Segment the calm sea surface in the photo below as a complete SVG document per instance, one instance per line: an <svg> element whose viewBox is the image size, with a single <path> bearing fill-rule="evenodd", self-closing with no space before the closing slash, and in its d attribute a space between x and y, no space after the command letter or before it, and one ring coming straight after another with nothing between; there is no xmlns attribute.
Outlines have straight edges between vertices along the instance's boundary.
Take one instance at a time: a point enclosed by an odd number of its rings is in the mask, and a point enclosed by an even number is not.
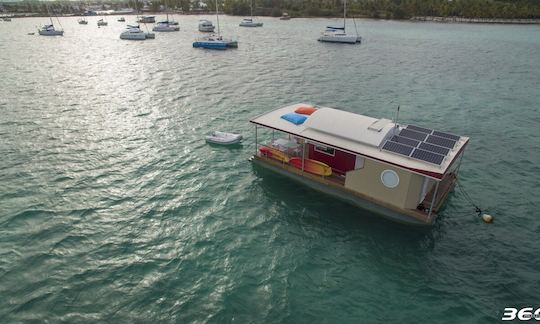
<svg viewBox="0 0 540 324"><path fill-rule="evenodd" d="M223 51L193 50L191 43L197 36L197 16L179 17L181 32L157 34L156 39L137 43L118 39L124 25L109 17L109 26L97 29L95 16L87 26L77 24L76 18L61 18L65 37L27 36L48 19L18 19L0 24L0 322L39 320L80 322L95 321L126 322L282 322L297 323L420 322L475 323L497 321L505 307L540 306L540 137L540 26L464 25L362 20L356 22L365 42L355 46L318 43L315 39L330 19L263 19L264 28L242 29L236 26L242 17L221 17L223 34L239 37L239 49ZM254 133L248 119L281 105L304 101L377 117L393 117L396 107L401 105L400 120L472 137L461 168L461 185L480 206L496 217L494 225L484 224L458 190L452 194L434 227L423 231L386 221L252 166L247 159L254 150ZM242 147L234 149L206 145L203 137L208 130L240 131L246 139Z"/></svg>

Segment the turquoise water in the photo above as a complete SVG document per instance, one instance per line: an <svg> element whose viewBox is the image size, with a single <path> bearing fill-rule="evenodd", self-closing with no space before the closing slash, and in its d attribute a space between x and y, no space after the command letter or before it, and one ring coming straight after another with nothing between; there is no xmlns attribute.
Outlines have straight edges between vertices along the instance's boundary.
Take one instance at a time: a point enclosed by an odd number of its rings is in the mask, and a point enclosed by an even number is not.
<svg viewBox="0 0 540 324"><path fill-rule="evenodd" d="M79 26L74 18L61 18L66 34L62 39L26 35L46 19L15 19L10 23L0 23L0 240L0 318L4 322L39 320L79 322L109 321L222 322L423 322L472 323L497 321L506 307L538 306L540 207L540 142L536 135L540 122L540 26L431 24L364 20L356 21L365 43L353 47L319 43L314 40L329 21L324 19L265 20L263 29L241 29L236 26L242 17L222 17L224 34L239 36L238 50L208 51L191 48L199 17L179 17L181 32L157 35L155 40L132 42L118 40L122 25L109 17L109 26L98 29L93 16L88 26ZM252 166L247 160L254 150L254 131L247 121L255 115L300 100L379 117L392 117L398 104L401 108L399 120L472 137L461 168L461 185L481 207L497 217L493 225L484 224L458 190L452 195L433 228L423 231L386 221ZM240 131L246 139L242 147L231 149L206 145L203 139L208 130Z"/></svg>

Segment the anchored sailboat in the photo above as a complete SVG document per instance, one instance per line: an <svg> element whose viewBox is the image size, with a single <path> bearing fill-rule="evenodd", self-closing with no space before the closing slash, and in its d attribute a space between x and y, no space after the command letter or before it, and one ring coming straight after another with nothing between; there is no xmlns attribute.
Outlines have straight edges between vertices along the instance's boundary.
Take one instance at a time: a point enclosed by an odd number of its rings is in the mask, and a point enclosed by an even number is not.
<svg viewBox="0 0 540 324"><path fill-rule="evenodd" d="M55 29L51 14L50 13L49 8L47 5L47 10L49 14L50 22L50 24L45 25L41 27L42 28L38 30L39 35L46 36L63 36L64 32L64 30L59 30ZM58 22L61 26L60 22L56 16Z"/></svg>
<svg viewBox="0 0 540 324"><path fill-rule="evenodd" d="M349 44L361 43L362 37L358 36L358 32L356 30L356 35L348 34L346 32L346 0L342 0L344 1L344 12L343 27L336 27L328 26L318 39L318 41L324 42L343 43L351 43Z"/></svg>
<svg viewBox="0 0 540 324"><path fill-rule="evenodd" d="M253 0L251 0L250 5L250 18L244 18L239 25L239 26L244 27L262 27L263 25L263 23L253 21Z"/></svg>
<svg viewBox="0 0 540 324"><path fill-rule="evenodd" d="M166 17L166 19L167 20L158 22L156 26L154 26L152 30L156 32L168 32L179 31L180 29L178 26L174 25L173 24L170 20L169 22L169 16L167 12Z"/></svg>
<svg viewBox="0 0 540 324"><path fill-rule="evenodd" d="M212 35L201 38L193 42L192 46L196 48L218 49L237 48L239 43L235 40L223 38L220 34L220 29L218 8L218 4L217 0L215 3L216 7L216 16L218 32L217 35Z"/></svg>

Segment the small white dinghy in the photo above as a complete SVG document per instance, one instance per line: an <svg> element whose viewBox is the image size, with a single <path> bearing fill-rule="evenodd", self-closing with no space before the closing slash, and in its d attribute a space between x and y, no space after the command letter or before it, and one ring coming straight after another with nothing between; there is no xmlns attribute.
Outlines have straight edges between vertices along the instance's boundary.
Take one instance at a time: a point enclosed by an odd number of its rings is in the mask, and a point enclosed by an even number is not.
<svg viewBox="0 0 540 324"><path fill-rule="evenodd" d="M205 138L207 142L215 144L230 145L240 143L243 138L242 135L238 134L222 132L218 131L214 131L209 133L208 133L206 137Z"/></svg>

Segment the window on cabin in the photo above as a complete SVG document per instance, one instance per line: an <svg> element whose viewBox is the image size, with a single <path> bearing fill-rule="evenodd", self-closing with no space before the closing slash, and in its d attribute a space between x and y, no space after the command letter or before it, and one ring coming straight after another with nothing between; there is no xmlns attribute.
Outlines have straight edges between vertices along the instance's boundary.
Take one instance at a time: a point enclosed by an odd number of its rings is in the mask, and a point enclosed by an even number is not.
<svg viewBox="0 0 540 324"><path fill-rule="evenodd" d="M335 156L335 152L334 148L324 146L320 145L314 145L314 150L321 153L331 156Z"/></svg>

